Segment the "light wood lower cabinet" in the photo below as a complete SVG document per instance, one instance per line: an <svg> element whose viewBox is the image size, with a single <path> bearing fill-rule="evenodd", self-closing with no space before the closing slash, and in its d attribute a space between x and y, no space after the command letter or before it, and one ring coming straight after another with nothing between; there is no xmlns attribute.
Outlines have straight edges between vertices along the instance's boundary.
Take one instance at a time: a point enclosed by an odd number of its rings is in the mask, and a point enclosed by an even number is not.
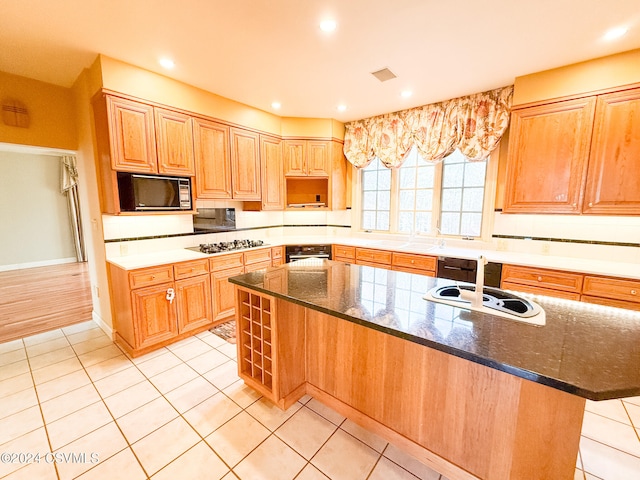
<svg viewBox="0 0 640 480"><path fill-rule="evenodd" d="M391 266L392 256L392 251L356 247L355 252L355 256L356 264L361 265L372 266L382 268L388 268Z"/></svg>
<svg viewBox="0 0 640 480"><path fill-rule="evenodd" d="M211 273L211 278L213 306L213 318L214 322L226 321L235 314L235 306L234 289L233 285L228 282L228 278L239 275L244 274L244 266L238 266L233 268L217 271Z"/></svg>
<svg viewBox="0 0 640 480"><path fill-rule="evenodd" d="M194 261L132 270L124 270L110 263L112 310L116 340L129 354L135 357L209 328L212 324L211 291L207 259Z"/></svg>
<svg viewBox="0 0 640 480"><path fill-rule="evenodd" d="M176 280L175 284L176 296L178 311L178 332L183 333L195 330L202 326L206 327L212 324L211 284L208 272L204 275L200 275L180 280Z"/></svg>
<svg viewBox="0 0 640 480"><path fill-rule="evenodd" d="M392 256L392 268L393 270L419 274L434 277L436 276L437 258L438 257L425 255L394 252Z"/></svg>
<svg viewBox="0 0 640 480"><path fill-rule="evenodd" d="M633 310L640 310L640 281L637 280L586 275L584 281L581 300L585 302L598 304Z"/></svg>
<svg viewBox="0 0 640 480"><path fill-rule="evenodd" d="M175 303L167 301L167 296L174 287L174 283L165 283L131 291L132 320L135 333L132 343L133 349L143 349L157 345L172 339L177 335L177 313ZM122 332L118 319L115 327L118 333Z"/></svg>
<svg viewBox="0 0 640 480"><path fill-rule="evenodd" d="M332 260L339 261L347 263L354 263L356 259L356 247L336 244L332 246Z"/></svg>
<svg viewBox="0 0 640 480"><path fill-rule="evenodd" d="M521 291L527 293L539 294L544 295L572 300L580 300L580 295L584 278L583 274L530 267L526 267L510 265L503 265L502 273L501 286L502 289Z"/></svg>

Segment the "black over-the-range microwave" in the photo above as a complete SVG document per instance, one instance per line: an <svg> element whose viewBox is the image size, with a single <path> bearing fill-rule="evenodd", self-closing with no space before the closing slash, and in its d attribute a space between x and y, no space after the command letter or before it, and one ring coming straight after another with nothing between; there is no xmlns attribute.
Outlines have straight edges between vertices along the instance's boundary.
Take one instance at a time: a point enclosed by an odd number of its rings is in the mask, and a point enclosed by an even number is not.
<svg viewBox="0 0 640 480"><path fill-rule="evenodd" d="M187 177L176 177L118 172L117 176L120 205L120 210L124 212L147 211L177 211L192 210L191 178Z"/></svg>

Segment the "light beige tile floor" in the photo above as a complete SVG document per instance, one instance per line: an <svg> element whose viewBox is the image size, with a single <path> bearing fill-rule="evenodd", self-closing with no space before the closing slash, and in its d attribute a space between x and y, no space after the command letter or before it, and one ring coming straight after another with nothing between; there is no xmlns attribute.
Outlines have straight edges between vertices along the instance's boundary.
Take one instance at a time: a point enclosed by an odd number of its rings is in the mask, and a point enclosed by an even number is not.
<svg viewBox="0 0 640 480"><path fill-rule="evenodd" d="M283 413L238 380L234 346L207 332L139 358L129 359L92 321L0 345L0 452L42 455L39 463L0 462L0 479L159 479L328 480L447 480L440 474L310 397L305 397ZM575 480L640 480L640 396L619 401L587 402Z"/></svg>

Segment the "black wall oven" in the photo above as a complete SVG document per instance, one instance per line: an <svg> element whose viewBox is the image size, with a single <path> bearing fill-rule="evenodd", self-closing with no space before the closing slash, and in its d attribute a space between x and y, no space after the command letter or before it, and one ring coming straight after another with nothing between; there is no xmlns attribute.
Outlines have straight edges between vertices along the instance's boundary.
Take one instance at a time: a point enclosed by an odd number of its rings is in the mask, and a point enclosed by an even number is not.
<svg viewBox="0 0 640 480"><path fill-rule="evenodd" d="M331 245L322 244L324 245L290 245L286 246L285 254L286 256L286 263L294 261L312 258L325 259L331 259Z"/></svg>

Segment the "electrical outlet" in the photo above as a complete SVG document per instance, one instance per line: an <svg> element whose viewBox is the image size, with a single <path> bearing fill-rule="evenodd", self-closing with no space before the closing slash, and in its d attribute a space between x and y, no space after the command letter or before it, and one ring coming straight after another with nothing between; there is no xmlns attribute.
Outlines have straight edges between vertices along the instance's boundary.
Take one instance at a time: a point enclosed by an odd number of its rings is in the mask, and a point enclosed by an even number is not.
<svg viewBox="0 0 640 480"><path fill-rule="evenodd" d="M547 255L549 255L550 251L550 245L548 242L544 242L542 246L542 254Z"/></svg>
<svg viewBox="0 0 640 480"><path fill-rule="evenodd" d="M100 297L100 293L99 288L97 285L94 285L94 291L96 298L99 298Z"/></svg>
<svg viewBox="0 0 640 480"><path fill-rule="evenodd" d="M120 246L120 255L123 256L128 254L128 245L121 243Z"/></svg>
<svg viewBox="0 0 640 480"><path fill-rule="evenodd" d="M497 250L500 251L506 251L507 249L507 243L506 239L498 239L497 242Z"/></svg>

